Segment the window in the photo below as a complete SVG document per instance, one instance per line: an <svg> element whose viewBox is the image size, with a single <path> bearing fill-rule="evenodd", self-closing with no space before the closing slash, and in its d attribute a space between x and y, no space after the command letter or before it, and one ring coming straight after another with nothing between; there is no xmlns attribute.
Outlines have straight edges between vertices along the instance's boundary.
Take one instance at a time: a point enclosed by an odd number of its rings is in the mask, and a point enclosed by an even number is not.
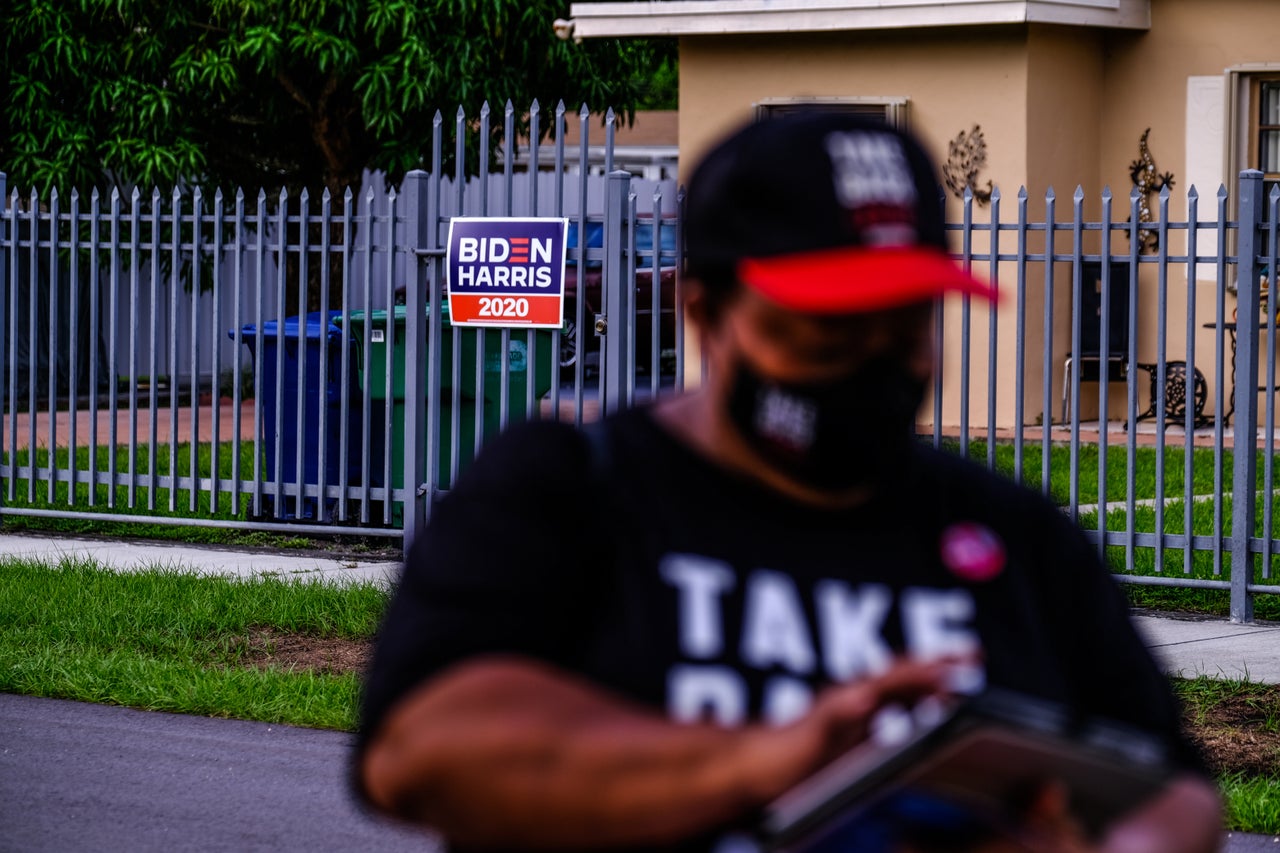
<svg viewBox="0 0 1280 853"><path fill-rule="evenodd" d="M754 105L757 120L813 109L850 113L880 119L894 127L906 129L908 99L901 97L791 97L763 99Z"/></svg>
<svg viewBox="0 0 1280 853"><path fill-rule="evenodd" d="M1228 135L1226 173L1229 187L1233 187L1240 171L1253 168L1264 173L1265 199L1273 188L1280 185L1280 63L1260 63L1240 66L1227 71L1227 131Z"/></svg>
<svg viewBox="0 0 1280 853"><path fill-rule="evenodd" d="M1264 173L1265 188L1268 199L1273 187L1280 186L1280 79L1257 80L1257 94L1256 131L1253 135L1255 156L1251 157L1251 165Z"/></svg>

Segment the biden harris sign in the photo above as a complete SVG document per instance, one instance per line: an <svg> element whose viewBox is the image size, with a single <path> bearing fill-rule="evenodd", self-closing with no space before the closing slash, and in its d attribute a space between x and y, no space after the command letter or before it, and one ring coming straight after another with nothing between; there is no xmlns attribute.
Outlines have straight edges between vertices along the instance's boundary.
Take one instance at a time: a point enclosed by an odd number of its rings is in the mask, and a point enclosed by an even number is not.
<svg viewBox="0 0 1280 853"><path fill-rule="evenodd" d="M562 327L564 309L567 218L482 218L458 217L451 220L446 264L450 319L452 326L529 327Z"/></svg>

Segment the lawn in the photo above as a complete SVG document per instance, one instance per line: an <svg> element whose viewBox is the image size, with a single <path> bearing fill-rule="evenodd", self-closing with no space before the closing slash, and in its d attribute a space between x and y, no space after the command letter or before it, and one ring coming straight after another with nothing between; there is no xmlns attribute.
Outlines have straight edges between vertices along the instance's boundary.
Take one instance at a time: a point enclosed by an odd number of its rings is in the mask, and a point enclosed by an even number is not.
<svg viewBox="0 0 1280 853"><path fill-rule="evenodd" d="M117 704L146 709L349 730L355 727L360 675L388 595L372 584L328 585L270 578L243 581L164 570L120 574L102 570L89 562L67 562L56 568L29 561L0 558L0 691ZM1204 745L1227 801L1229 828L1248 832L1280 833L1280 687L1200 678L1174 681L1186 705L1188 730Z"/></svg>
<svg viewBox="0 0 1280 853"><path fill-rule="evenodd" d="M1227 449L1219 455L1211 448L1192 449L1188 491L1187 456L1183 446L1169 446L1160 454L1155 447L1137 447L1133 456L1133 533L1153 533L1158 523L1165 534L1183 535L1185 531L1185 496L1191 495L1191 529L1194 536L1230 537L1233 503L1231 496L1233 453ZM1039 443L1023 445L1020 480L1029 487L1043 492L1057 505L1069 509L1074 481L1078 523L1093 536L1099 535L1099 493L1106 499L1105 530L1128 539L1129 453L1126 445L1109 445L1104 461L1098 445L1082 444L1076 449L1073 476L1072 447L1058 444L1050 446L1048 480L1043 477L1043 450ZM1229 581L1231 553L1169 547L1157 548L1128 542L1106 546L1103 557L1121 580L1132 575L1220 581ZM1131 602L1138 606L1226 615L1229 608L1229 591L1126 584ZM1280 535L1280 495L1273 487L1269 501L1263 478L1267 457L1260 451L1257 459L1260 493L1256 500L1255 536ZM1019 471L1013 444L998 442L989 456L986 442L974 441L969 446L967 456L1014 480ZM1261 619L1280 619L1280 595L1262 594L1255 596L1255 616ZM1255 582L1280 587L1280 552L1278 548L1267 562L1269 568L1255 577ZM1215 473L1220 470L1224 496L1215 502ZM943 449L960 453L958 442L946 442ZM1100 468L1106 489L1098 490Z"/></svg>
<svg viewBox="0 0 1280 853"><path fill-rule="evenodd" d="M152 571L124 574L103 571L89 562L66 562L57 571L34 561L0 560L0 691L107 703L157 710L349 730L354 727L359 676L353 671L334 672L250 665L260 654L263 637L273 634L367 642L375 631L386 601L386 592L371 584L331 585L267 578L241 582L174 571Z"/></svg>
<svg viewBox="0 0 1280 853"><path fill-rule="evenodd" d="M148 488L142 486L77 483L73 494L65 480L54 483L24 477L10 482L0 480L0 503L14 509L54 510L68 513L68 517L4 515L4 531L36 530L63 533L142 538L249 547L296 548L316 547L317 539L307 535L244 529L238 522L257 520L276 523L271 496L263 497L263 515L254 516L254 495L249 487L237 495L225 490ZM174 469L177 477L188 478L194 468L197 477L209 480L213 474L215 457L211 443L199 443L193 446L187 442L176 445L175 469L170 468L171 448L166 443L156 447L153 455L147 445L96 448L80 447L74 452L74 470L82 474L93 470L107 476L114 471L123 483L130 472L168 477ZM217 470L220 479L237 478L251 488L255 473L253 442L241 443L238 457L233 443L225 442L218 445ZM59 447L51 459L47 448L38 448L33 456L28 450L19 450L14 457L19 468L33 464L37 470L68 470L73 458L68 448ZM345 545L355 550L400 551L397 538L362 536L359 527L340 527ZM115 515L144 515L154 517L156 522L112 521L73 516L75 512ZM166 523L166 519L203 519L225 522L225 526L191 526ZM382 503L370 500L370 519L382 518ZM349 526L358 518L359 502L350 503ZM260 465L263 477L273 477L273 472ZM285 509L292 508L292 499L286 499Z"/></svg>

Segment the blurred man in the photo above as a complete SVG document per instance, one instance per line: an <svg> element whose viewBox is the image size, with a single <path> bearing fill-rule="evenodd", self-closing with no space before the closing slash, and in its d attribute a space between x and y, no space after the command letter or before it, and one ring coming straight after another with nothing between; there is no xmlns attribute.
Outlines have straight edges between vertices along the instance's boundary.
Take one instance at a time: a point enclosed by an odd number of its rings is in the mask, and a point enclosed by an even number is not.
<svg viewBox="0 0 1280 853"><path fill-rule="evenodd" d="M934 169L915 140L888 127L845 116L815 114L747 126L710 151L688 188L686 310L701 335L710 378L698 391L623 414L582 431L550 422L515 428L493 443L432 514L387 616L367 686L357 772L359 788L373 806L438 830L456 847L496 849L711 849L746 826L761 807L867 735L879 711L963 686L1000 685L1143 727L1162 739L1185 771L1097 839L1084 838L1071 819L1069 804L1042 796L1027 817L1028 836L1040 850L1205 851L1217 847L1218 801L1179 731L1175 702L1127 620L1126 607L1092 546L1042 498L914 441L914 420L930 376L932 303L945 292L994 296L947 258Z"/></svg>

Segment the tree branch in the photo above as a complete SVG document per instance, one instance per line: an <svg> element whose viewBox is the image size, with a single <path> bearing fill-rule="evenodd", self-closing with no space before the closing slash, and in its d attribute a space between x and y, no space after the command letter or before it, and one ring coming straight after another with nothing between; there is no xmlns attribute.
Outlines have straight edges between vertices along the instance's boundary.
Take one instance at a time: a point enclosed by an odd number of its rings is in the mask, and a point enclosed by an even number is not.
<svg viewBox="0 0 1280 853"><path fill-rule="evenodd" d="M315 107L310 103L302 92L290 78L285 73L281 72L276 75L277 80L288 95L311 115L315 115Z"/></svg>

